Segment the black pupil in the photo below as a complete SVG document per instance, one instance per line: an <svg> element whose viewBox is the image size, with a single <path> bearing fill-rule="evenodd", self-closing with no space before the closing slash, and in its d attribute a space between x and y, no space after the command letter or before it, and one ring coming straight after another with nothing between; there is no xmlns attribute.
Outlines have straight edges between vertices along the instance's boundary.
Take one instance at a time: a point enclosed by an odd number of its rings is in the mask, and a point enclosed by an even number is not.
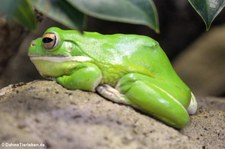
<svg viewBox="0 0 225 149"><path fill-rule="evenodd" d="M54 39L45 37L44 39L43 37L43 41L42 39L43 43L49 43L53 41L53 40Z"/></svg>

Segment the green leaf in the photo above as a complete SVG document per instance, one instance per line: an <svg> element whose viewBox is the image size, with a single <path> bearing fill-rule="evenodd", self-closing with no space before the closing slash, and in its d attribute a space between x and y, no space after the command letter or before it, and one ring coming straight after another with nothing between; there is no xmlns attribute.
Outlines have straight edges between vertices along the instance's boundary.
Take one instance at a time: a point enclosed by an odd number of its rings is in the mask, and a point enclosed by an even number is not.
<svg viewBox="0 0 225 149"><path fill-rule="evenodd" d="M157 32L159 32L159 27L157 11L153 1L151 0L67 0L68 2L82 12L88 15L98 18L112 21L123 22L128 23L145 25L153 29Z"/></svg>
<svg viewBox="0 0 225 149"><path fill-rule="evenodd" d="M224 8L225 4L225 0L189 0L190 3L197 12L202 18L204 21L206 25L206 29L208 30L210 28L211 24L215 18L221 11Z"/></svg>
<svg viewBox="0 0 225 149"><path fill-rule="evenodd" d="M56 21L68 27L73 29L77 29L82 30L84 25L84 17L83 13L82 13L68 3L67 1L63 0L32 0L32 3L35 8L47 16Z"/></svg>
<svg viewBox="0 0 225 149"><path fill-rule="evenodd" d="M0 11L1 15L2 15L9 19L14 19L19 23L25 26L30 29L35 29L37 25L36 19L32 8L28 0L2 0L1 3L0 7Z"/></svg>

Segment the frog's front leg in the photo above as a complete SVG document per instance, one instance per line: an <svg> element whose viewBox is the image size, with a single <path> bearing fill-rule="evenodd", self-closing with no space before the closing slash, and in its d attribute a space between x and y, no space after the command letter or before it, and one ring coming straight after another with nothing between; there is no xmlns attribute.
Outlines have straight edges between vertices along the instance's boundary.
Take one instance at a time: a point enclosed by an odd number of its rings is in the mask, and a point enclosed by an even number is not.
<svg viewBox="0 0 225 149"><path fill-rule="evenodd" d="M130 73L121 78L117 85L116 89L120 91L120 93L124 94L129 103L130 104L139 109L147 113L156 117L162 121L176 128L181 128L185 126L189 121L189 116L187 111L182 104L164 90L160 86L154 79L144 75L136 73Z"/></svg>
<svg viewBox="0 0 225 149"><path fill-rule="evenodd" d="M56 79L57 83L61 84L63 86L68 89L77 89L89 91L95 91L95 89L98 85L100 82L102 78L102 73L100 69L95 65L90 63L85 63L77 65L70 75L64 75L57 78Z"/></svg>

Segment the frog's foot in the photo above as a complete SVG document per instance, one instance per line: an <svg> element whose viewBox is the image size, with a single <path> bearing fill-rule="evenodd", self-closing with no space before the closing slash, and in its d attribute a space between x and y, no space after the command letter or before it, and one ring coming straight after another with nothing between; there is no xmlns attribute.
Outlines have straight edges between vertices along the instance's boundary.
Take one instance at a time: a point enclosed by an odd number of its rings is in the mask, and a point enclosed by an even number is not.
<svg viewBox="0 0 225 149"><path fill-rule="evenodd" d="M197 102L195 97L193 93L191 93L191 99L188 109L187 109L189 114L195 114L197 110Z"/></svg>
<svg viewBox="0 0 225 149"><path fill-rule="evenodd" d="M96 89L97 92L102 96L114 102L123 104L128 105L130 105L129 101L128 101L124 95L119 92L119 91L107 84L102 84L104 85L99 85Z"/></svg>
<svg viewBox="0 0 225 149"><path fill-rule="evenodd" d="M136 73L129 73L131 74L127 74L120 79L116 87L117 90L122 94L124 94L131 104L132 105L145 112L156 117L162 121L176 128L182 128L188 124L189 120L189 116L187 111L181 103L168 92L163 87L162 83L151 77Z"/></svg>

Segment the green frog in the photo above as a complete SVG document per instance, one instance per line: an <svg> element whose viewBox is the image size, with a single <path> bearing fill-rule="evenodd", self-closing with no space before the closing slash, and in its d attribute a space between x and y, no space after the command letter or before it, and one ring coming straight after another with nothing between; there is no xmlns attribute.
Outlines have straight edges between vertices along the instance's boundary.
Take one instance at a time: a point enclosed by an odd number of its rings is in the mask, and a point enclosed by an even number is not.
<svg viewBox="0 0 225 149"><path fill-rule="evenodd" d="M85 32L81 33L75 30L65 30L55 27L51 27L45 31L42 37L38 38L32 42L29 48L28 54L31 60L41 75L47 78L51 78L64 87L71 90L77 89L87 91L97 92L104 97L114 102L131 106L140 110L154 117L175 128L183 128L190 122L189 114L194 114L197 109L197 103L193 94L189 88L180 78L176 73L166 55L160 46L158 42L147 36L128 34L130 35L121 34L105 35L95 32Z"/></svg>

